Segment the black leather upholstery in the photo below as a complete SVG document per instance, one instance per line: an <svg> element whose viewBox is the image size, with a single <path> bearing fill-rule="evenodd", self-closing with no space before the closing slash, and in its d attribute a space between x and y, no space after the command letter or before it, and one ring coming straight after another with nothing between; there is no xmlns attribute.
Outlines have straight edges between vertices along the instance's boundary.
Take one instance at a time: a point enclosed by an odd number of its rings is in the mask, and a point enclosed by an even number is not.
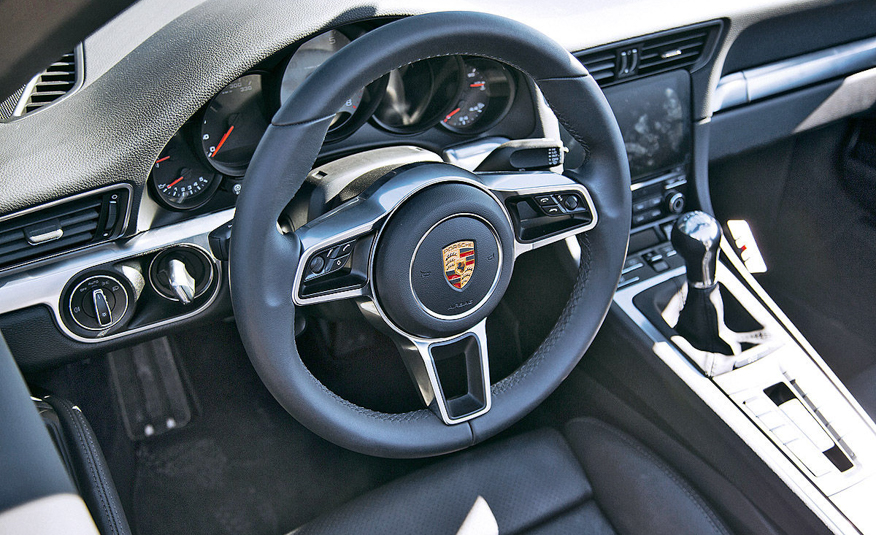
<svg viewBox="0 0 876 535"><path fill-rule="evenodd" d="M565 437L555 430L538 430L461 454L384 486L294 531L293 535L414 533L452 535L457 531L478 495L483 496L495 516L502 535L525 533L550 534L564 533L587 534L726 534L730 532L699 495L680 476L635 440L597 420L581 419L570 422L565 429Z"/></svg>
<svg viewBox="0 0 876 535"><path fill-rule="evenodd" d="M57 494L74 494L75 489L32 401L24 381L1 335L0 337L0 423L0 512L33 500Z"/></svg>
<svg viewBox="0 0 876 535"><path fill-rule="evenodd" d="M131 530L127 521L106 461L89 423L78 407L64 399L48 395L44 400L53 409L60 428L57 439L61 442L58 446L65 452L71 474L74 478L80 494L85 502L99 530L102 535L130 535Z"/></svg>
<svg viewBox="0 0 876 535"><path fill-rule="evenodd" d="M642 445L623 433L597 420L582 419L569 422L565 429L566 437L579 459L594 489L594 498L619 533L684 534L726 534L730 532L700 495L677 473Z"/></svg>

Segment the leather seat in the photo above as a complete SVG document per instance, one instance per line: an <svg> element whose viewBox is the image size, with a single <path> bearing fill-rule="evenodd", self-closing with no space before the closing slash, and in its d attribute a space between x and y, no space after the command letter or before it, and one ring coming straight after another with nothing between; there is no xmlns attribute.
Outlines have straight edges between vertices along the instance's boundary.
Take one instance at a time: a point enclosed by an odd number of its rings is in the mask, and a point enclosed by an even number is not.
<svg viewBox="0 0 876 535"><path fill-rule="evenodd" d="M407 533L452 535L456 533L478 496L483 496L493 512L502 535L525 533L538 534L572 533L579 534L726 534L731 532L694 489L677 473L635 440L598 420L578 419L567 423L563 433L550 429L538 430L460 454L383 486L294 531L294 535L329 534L372 534Z"/></svg>

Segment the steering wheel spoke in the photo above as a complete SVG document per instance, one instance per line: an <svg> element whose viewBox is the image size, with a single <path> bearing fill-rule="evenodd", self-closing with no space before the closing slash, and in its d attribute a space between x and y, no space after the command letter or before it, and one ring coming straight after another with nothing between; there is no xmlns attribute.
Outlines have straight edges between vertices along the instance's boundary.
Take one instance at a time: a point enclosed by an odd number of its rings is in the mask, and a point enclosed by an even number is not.
<svg viewBox="0 0 876 535"><path fill-rule="evenodd" d="M381 206L356 199L345 204L298 229L296 233L301 245L301 259L295 273L293 301L299 306L351 298L367 295L368 274L370 253L379 224L387 213Z"/></svg>
<svg viewBox="0 0 876 535"><path fill-rule="evenodd" d="M523 172L504 174L484 174L479 176L495 195L503 201L511 217L515 235L515 257L524 253L590 230L596 226L598 217L592 198L586 187L565 176L549 172Z"/></svg>
<svg viewBox="0 0 876 535"><path fill-rule="evenodd" d="M491 407L489 367L486 333L486 318L460 335L447 339L427 339L398 335L393 337L412 378L424 403L447 425L459 424L487 413Z"/></svg>

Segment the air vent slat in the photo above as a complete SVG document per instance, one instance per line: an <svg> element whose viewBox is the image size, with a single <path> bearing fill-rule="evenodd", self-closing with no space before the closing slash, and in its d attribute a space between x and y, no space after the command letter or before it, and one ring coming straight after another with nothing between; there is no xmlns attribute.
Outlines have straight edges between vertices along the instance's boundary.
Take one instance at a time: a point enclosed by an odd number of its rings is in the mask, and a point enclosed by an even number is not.
<svg viewBox="0 0 876 535"><path fill-rule="evenodd" d="M613 72L601 72L603 73L599 73L595 74L591 73L592 77L598 82L608 79L613 79L614 75Z"/></svg>
<svg viewBox="0 0 876 535"><path fill-rule="evenodd" d="M62 228L65 227L79 224L88 221L98 221L100 214L100 212L96 210L90 210L83 213L77 213L60 219Z"/></svg>
<svg viewBox="0 0 876 535"><path fill-rule="evenodd" d="M642 58L643 61L647 61L652 58L659 57L669 51L679 51L683 53L693 53L698 54L705 42L706 41L699 41L679 46L670 46L660 47L646 51L648 49L643 49Z"/></svg>
<svg viewBox="0 0 876 535"><path fill-rule="evenodd" d="M673 66L683 66L689 64L691 58L695 58L700 52L695 51L671 57L665 59L659 58L645 64L643 59L643 66L639 67L639 72L643 74L650 73L656 70L662 69Z"/></svg>
<svg viewBox="0 0 876 535"><path fill-rule="evenodd" d="M694 40L698 40L704 43L708 36L708 32L700 32L693 34L683 34L678 37L669 36L665 39L657 39L646 41L643 45L643 49L650 49L660 47L664 47L679 46L683 43Z"/></svg>
<svg viewBox="0 0 876 535"><path fill-rule="evenodd" d="M614 61L608 61L599 63L591 64L587 68L590 73L598 72L608 70L610 71L614 69L616 65Z"/></svg>
<svg viewBox="0 0 876 535"><path fill-rule="evenodd" d="M91 239L88 234L82 234L60 239L49 243L39 248L40 256L48 256L52 254L77 247L88 243ZM30 260L34 255L34 250L37 247L31 247L9 254L2 254L3 262L3 266L12 265L24 261Z"/></svg>
<svg viewBox="0 0 876 535"><path fill-rule="evenodd" d="M617 67L617 59L614 49L608 51L598 52L579 56L579 59L594 79L603 84L607 83L615 78L615 71Z"/></svg>
<svg viewBox="0 0 876 535"><path fill-rule="evenodd" d="M70 244L80 243L89 241L93 238L94 232L93 232L97 225L94 223L90 225L84 225L70 229L69 234L65 233L63 237L59 239L40 246L32 246L25 240L18 241L6 246L0 248L0 253L3 257L22 251L28 251L28 255L34 247L41 247L41 251L56 250Z"/></svg>
<svg viewBox="0 0 876 535"><path fill-rule="evenodd" d="M129 192L127 188L115 187L106 191L29 212L0 221L0 269L48 257L117 237L122 231L123 216L127 211ZM59 238L49 235L61 230ZM111 201L116 203L112 210L109 209Z"/></svg>
<svg viewBox="0 0 876 535"><path fill-rule="evenodd" d="M12 231L3 233L0 237L0 246L10 242L25 240L25 237L22 229L18 229Z"/></svg>
<svg viewBox="0 0 876 535"><path fill-rule="evenodd" d="M68 84L68 80L44 80L39 83L35 86L42 92L49 90L49 88L56 88L64 89Z"/></svg>

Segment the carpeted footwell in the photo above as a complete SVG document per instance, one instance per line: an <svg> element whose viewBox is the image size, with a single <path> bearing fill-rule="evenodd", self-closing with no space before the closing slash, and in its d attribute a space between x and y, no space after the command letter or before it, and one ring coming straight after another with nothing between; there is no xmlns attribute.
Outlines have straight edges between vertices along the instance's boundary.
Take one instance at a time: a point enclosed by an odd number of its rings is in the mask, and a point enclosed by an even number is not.
<svg viewBox="0 0 876 535"><path fill-rule="evenodd" d="M423 462L386 460L356 454L324 441L301 426L282 409L264 387L251 367L232 325L219 324L199 332L193 332L176 338L177 356L188 375L202 413L185 428L139 442L136 451L136 472L131 523L138 534L282 534L368 490L411 470Z"/></svg>

